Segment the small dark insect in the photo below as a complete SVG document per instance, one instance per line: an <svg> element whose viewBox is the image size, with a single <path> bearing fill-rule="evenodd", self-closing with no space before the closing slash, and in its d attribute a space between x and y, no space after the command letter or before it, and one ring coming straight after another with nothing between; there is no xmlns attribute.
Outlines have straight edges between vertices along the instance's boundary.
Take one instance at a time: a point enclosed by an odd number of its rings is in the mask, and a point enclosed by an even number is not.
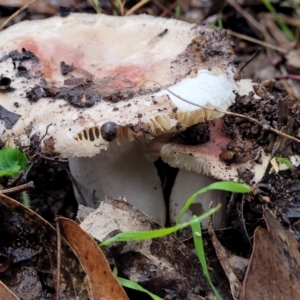
<svg viewBox="0 0 300 300"><path fill-rule="evenodd" d="M6 87L10 85L11 83L11 79L7 77L3 77L1 74L0 79L0 86Z"/></svg>
<svg viewBox="0 0 300 300"><path fill-rule="evenodd" d="M163 30L158 36L158 37L162 37L168 33L168 29L167 28Z"/></svg>
<svg viewBox="0 0 300 300"><path fill-rule="evenodd" d="M101 134L104 140L110 142L114 140L118 135L119 128L117 124L109 121L110 122L105 122L101 127Z"/></svg>

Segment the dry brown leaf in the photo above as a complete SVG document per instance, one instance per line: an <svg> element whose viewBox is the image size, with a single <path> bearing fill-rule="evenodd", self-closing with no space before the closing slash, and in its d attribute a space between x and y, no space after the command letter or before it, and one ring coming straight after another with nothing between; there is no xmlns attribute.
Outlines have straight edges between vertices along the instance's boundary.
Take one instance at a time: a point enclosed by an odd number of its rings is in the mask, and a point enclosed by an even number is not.
<svg viewBox="0 0 300 300"><path fill-rule="evenodd" d="M56 230L46 221L38 215L18 202L0 193L0 223L2 232L1 235L1 245L3 250L8 251L14 255L16 260L20 257L17 264L15 263L13 268L9 268L4 272L0 273L1 279L3 281L9 280L10 276L6 276L9 271L20 268L20 272L15 274L25 277L20 280L15 276L17 282L22 284L23 280L30 280L30 276L26 276L29 270L33 270L30 272L35 274L38 270L33 262L34 258L42 254L43 272L52 274L46 283L53 288L55 284L57 271L57 245ZM88 278L75 254L69 245L63 237L61 240L61 274L60 295L61 299L86 299L91 293ZM34 299L27 293L28 299ZM31 288L32 294L35 290Z"/></svg>
<svg viewBox="0 0 300 300"><path fill-rule="evenodd" d="M0 281L0 300L20 300L17 296L10 291L2 281Z"/></svg>
<svg viewBox="0 0 300 300"><path fill-rule="evenodd" d="M231 254L222 246L217 237L212 226L211 217L208 223L208 231L210 235L215 250L221 264L230 284L232 296L235 300L242 299L242 286L237 273L240 273L242 270L238 272L235 266L237 265L242 266L239 268L246 268L247 264L247 260L236 256Z"/></svg>
<svg viewBox="0 0 300 300"><path fill-rule="evenodd" d="M282 226L276 219L269 210L265 210L264 215L269 230L259 227L255 230L253 251L243 286L243 295L245 300L270 299L274 300L285 299L299 299L300 291L300 271L299 267L300 263L299 245L291 233Z"/></svg>
<svg viewBox="0 0 300 300"><path fill-rule="evenodd" d="M73 221L69 219L58 216L57 220L61 226L61 233L74 249L86 272L89 278L92 290L92 293L95 300L101 299L102 300L127 300L129 299L123 289L118 282L116 278L112 273L108 263L103 253L92 237Z"/></svg>

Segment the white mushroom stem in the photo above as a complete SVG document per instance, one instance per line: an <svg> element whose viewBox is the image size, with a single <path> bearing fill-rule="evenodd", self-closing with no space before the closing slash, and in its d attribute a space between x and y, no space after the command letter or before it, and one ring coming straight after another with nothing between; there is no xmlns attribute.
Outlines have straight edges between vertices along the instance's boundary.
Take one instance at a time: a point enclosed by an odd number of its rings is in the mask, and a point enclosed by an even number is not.
<svg viewBox="0 0 300 300"><path fill-rule="evenodd" d="M172 191L170 198L170 205L169 209L170 213L170 219L172 223L176 223L176 219L184 205L190 196L197 191L203 188L216 181L216 180L209 176L195 173L195 172L183 170L179 170ZM226 201L227 193L223 191L217 190L212 190L200 195L199 195L190 207L190 208L183 217L181 223L190 220L193 215L199 216L209 210L209 206L212 201L212 207L214 207L220 203L222 204L221 209L216 212L213 216L213 222L214 228L218 229L222 227L222 222L224 219L226 208ZM205 219L202 223L203 227L207 228L208 219Z"/></svg>
<svg viewBox="0 0 300 300"><path fill-rule="evenodd" d="M72 158L69 160L71 173L76 181L80 190L83 195L88 206L95 207L99 207L99 201L104 200L105 196L110 196L117 198L124 195L128 202L163 225L165 222L166 210L159 176L154 165L145 158L142 144L137 141L124 143L120 147L112 143L108 151L103 151L99 154L91 158L84 157L80 158ZM79 195L75 192L78 199Z"/></svg>

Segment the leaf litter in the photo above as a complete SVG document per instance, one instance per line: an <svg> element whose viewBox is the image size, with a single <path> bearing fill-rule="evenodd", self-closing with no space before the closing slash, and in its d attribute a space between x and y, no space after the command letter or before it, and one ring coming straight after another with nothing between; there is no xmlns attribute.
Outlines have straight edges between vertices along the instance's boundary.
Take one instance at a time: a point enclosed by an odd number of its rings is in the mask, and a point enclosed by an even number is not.
<svg viewBox="0 0 300 300"><path fill-rule="evenodd" d="M266 209L264 212L264 218L266 222L267 228L257 227L255 231L253 252L251 256L249 265L243 285L243 296L245 300L264 299L298 299L300 292L300 279L299 266L300 262L299 245L292 234L286 229L282 227L270 210Z"/></svg>
<svg viewBox="0 0 300 300"><path fill-rule="evenodd" d="M1 251L3 255L7 255L10 260L10 266L6 271L0 273L0 280L8 286L23 299L52 299L55 289L54 283L56 279L57 269L57 244L56 231L49 223L39 216L16 201L4 195L0 194L1 230ZM90 288L87 277L78 259L69 244L62 238L61 243L62 257L60 295L61 299L82 299L91 294Z"/></svg>

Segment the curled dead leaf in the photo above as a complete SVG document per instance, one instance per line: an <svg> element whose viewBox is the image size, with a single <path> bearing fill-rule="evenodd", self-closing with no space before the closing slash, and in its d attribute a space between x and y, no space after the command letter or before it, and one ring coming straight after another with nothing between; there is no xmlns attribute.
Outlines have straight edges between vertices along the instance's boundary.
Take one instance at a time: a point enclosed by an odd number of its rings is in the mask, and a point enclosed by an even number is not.
<svg viewBox="0 0 300 300"><path fill-rule="evenodd" d="M243 296L245 300L268 299L278 300L281 299L298 299L300 294L300 274L299 270L300 260L299 247L298 243L290 232L283 227L272 214L268 209L263 214L269 230L259 227L255 230L254 237L254 244L253 251L250 262L243 285Z"/></svg>
<svg viewBox="0 0 300 300"><path fill-rule="evenodd" d="M108 263L104 255L99 247L91 236L72 220L58 216L57 220L61 226L61 232L65 239L68 241L75 251L87 274L92 288L93 299L110 300L127 300L129 299L115 277L112 273Z"/></svg>

